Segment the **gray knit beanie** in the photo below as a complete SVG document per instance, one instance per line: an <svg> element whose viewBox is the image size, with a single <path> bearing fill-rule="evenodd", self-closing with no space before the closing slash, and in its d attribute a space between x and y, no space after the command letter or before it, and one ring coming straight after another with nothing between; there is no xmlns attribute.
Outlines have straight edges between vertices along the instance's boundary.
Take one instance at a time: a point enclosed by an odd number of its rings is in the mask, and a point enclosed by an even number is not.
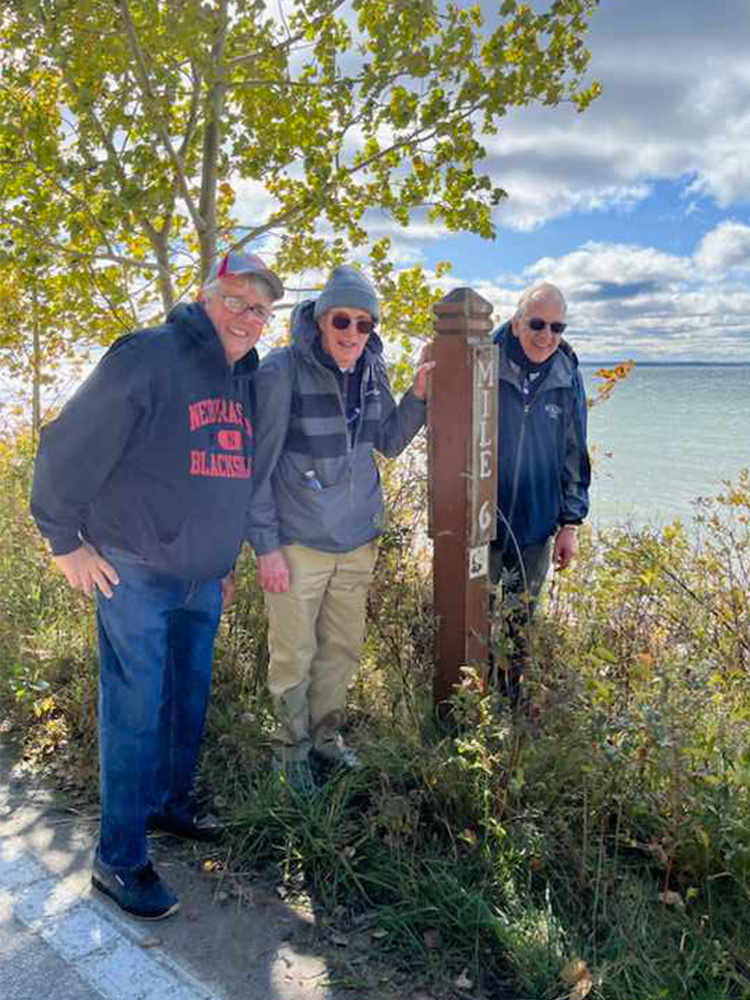
<svg viewBox="0 0 750 1000"><path fill-rule="evenodd" d="M378 301L374 287L361 272L349 266L339 266L332 271L320 295L314 303L314 317L316 321L331 308L340 307L358 308L367 311L375 321L379 320L380 314Z"/></svg>

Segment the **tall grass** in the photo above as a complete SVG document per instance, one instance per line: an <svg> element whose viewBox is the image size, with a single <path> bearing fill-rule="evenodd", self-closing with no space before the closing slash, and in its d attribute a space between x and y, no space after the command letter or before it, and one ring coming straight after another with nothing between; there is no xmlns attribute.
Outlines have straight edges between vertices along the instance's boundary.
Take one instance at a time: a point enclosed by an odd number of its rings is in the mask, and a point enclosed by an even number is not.
<svg viewBox="0 0 750 1000"><path fill-rule="evenodd" d="M390 523L384 537L369 606L370 622L361 671L352 690L349 739L359 747L365 767L330 781L315 795L302 795L268 773L270 714L265 693L265 619L250 554L243 555L237 601L221 627L201 782L230 823L232 866L251 873L272 864L290 892L307 891L339 933L368 933L373 948L409 970L414 980L455 995L618 1000L714 1000L750 997L750 937L747 918L750 887L750 483L746 472L719 497L699 504L691 531L676 523L660 531L615 530L585 537L575 568L554 578L534 632L529 716L512 716L475 666L467 665L449 726L433 718L430 696L432 613L419 513L425 506L422 489L393 476ZM5 727L21 735L32 760L56 763L58 776L95 789L95 654L92 609L54 574L26 511L30 461L22 441L0 451L0 477L7 500L0 513L0 699Z"/></svg>

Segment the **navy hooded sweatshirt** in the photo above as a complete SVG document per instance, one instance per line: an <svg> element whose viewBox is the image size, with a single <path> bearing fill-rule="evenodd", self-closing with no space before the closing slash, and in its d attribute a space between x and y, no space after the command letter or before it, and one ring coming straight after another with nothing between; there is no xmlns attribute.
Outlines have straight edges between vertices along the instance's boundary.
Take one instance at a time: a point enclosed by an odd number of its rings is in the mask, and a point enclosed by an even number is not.
<svg viewBox="0 0 750 1000"><path fill-rule="evenodd" d="M254 349L233 366L228 365L222 345L202 304L177 305L161 327L134 332L117 340L53 422L43 428L35 467L31 506L37 525L56 555L70 553L86 539L98 550L107 546L137 555L154 568L182 579L204 580L221 577L231 569L243 539L251 492L252 454L252 377L259 360Z"/></svg>

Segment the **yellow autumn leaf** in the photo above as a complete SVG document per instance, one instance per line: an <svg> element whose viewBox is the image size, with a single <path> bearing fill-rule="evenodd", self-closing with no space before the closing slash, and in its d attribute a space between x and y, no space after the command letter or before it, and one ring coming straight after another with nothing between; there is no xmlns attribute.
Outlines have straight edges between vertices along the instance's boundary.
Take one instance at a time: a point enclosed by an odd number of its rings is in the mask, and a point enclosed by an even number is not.
<svg viewBox="0 0 750 1000"><path fill-rule="evenodd" d="M669 906L674 906L680 909L684 909L685 906L684 901L681 895L675 891L667 890L658 894L659 901Z"/></svg>
<svg viewBox="0 0 750 1000"><path fill-rule="evenodd" d="M570 987L568 996L569 1000L584 1000L588 995L593 987L593 979L586 962L580 958L575 958L568 962L561 971L560 978L564 984Z"/></svg>

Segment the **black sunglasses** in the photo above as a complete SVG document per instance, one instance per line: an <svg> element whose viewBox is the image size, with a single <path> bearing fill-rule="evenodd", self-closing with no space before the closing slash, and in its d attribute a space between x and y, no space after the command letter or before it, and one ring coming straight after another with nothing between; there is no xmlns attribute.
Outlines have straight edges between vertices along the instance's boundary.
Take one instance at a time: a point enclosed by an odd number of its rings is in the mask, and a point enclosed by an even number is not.
<svg viewBox="0 0 750 1000"><path fill-rule="evenodd" d="M353 322L358 333L365 335L369 335L375 330L375 322L359 318L355 320L343 313L334 313L331 317L331 322L334 328L341 330L346 330Z"/></svg>
<svg viewBox="0 0 750 1000"><path fill-rule="evenodd" d="M541 318L537 317L533 317L527 320L529 328L537 332L544 330L548 325L552 334L559 336L566 330L566 322L553 322L549 323Z"/></svg>

